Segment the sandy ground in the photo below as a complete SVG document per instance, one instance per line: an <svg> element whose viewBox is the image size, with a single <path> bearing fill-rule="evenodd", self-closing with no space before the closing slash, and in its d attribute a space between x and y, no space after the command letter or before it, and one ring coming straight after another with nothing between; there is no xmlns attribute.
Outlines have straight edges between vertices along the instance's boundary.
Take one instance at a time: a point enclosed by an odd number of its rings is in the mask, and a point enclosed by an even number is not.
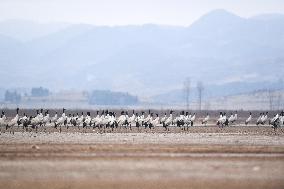
<svg viewBox="0 0 284 189"><path fill-rule="evenodd" d="M221 129L214 127L191 127L188 133L179 133L179 130L174 130L170 133L165 133L160 129L156 129L155 133L149 132L138 133L134 131L127 133L123 132L115 133L106 133L100 134L92 130L80 131L73 129L68 130L63 129L61 134L51 128L45 133L25 132L17 129L14 135L7 132L0 134L0 188L89 188L280 188L284 188L284 133L282 128L275 132L268 127L233 127Z"/></svg>

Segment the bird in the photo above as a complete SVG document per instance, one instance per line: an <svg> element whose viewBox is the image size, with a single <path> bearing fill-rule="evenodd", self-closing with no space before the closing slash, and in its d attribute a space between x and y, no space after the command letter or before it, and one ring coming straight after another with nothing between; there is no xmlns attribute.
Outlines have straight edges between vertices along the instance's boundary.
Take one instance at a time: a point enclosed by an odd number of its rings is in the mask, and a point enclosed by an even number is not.
<svg viewBox="0 0 284 189"><path fill-rule="evenodd" d="M280 118L280 117L278 113L275 115L274 116L274 117L270 119L269 124L271 124L275 131L276 131L276 130L280 125L281 127Z"/></svg>
<svg viewBox="0 0 284 189"><path fill-rule="evenodd" d="M18 116L19 110L19 108L16 109L16 114L14 118L8 122L6 126L6 130L9 128L14 128L12 127L16 125L17 123L18 125L19 118L19 114ZM11 134L11 131L14 135L14 130L10 131Z"/></svg>
<svg viewBox="0 0 284 189"><path fill-rule="evenodd" d="M207 113L206 117L202 120L202 125L205 124L205 126L208 122L210 117L208 113Z"/></svg>
<svg viewBox="0 0 284 189"><path fill-rule="evenodd" d="M188 113L190 112L186 112L185 119L184 121L186 126L187 126L187 132L189 128L189 125L191 125L191 114Z"/></svg>
<svg viewBox="0 0 284 189"><path fill-rule="evenodd" d="M46 125L50 120L49 111L48 109L45 113L45 116L43 118L43 125L46 126Z"/></svg>
<svg viewBox="0 0 284 189"><path fill-rule="evenodd" d="M234 115L234 121L232 122L236 122L238 118L237 111L236 111Z"/></svg>
<svg viewBox="0 0 284 189"><path fill-rule="evenodd" d="M217 123L216 123L219 127L221 125L223 114L224 113L220 112L219 117L217 120Z"/></svg>
<svg viewBox="0 0 284 189"><path fill-rule="evenodd" d="M156 126L159 124L160 119L158 114L156 114L156 117L152 122L153 125Z"/></svg>
<svg viewBox="0 0 284 189"><path fill-rule="evenodd" d="M114 131L114 129L117 125L116 118L115 117L115 113L113 112L109 112L109 120L108 118L109 122L108 122L110 129L111 127L111 131Z"/></svg>
<svg viewBox="0 0 284 189"><path fill-rule="evenodd" d="M105 112L104 109L101 113L100 117L99 115L99 120L98 127L101 133L101 130L104 126L105 113L103 112Z"/></svg>
<svg viewBox="0 0 284 189"><path fill-rule="evenodd" d="M130 125L130 130L133 130L131 129L132 123L134 123L136 118L135 113L134 109L131 117L129 117L128 122Z"/></svg>
<svg viewBox="0 0 284 189"><path fill-rule="evenodd" d="M227 122L232 124L237 121L238 115L237 114L237 110L233 116L233 113L231 113L231 115L228 120L229 121Z"/></svg>
<svg viewBox="0 0 284 189"><path fill-rule="evenodd" d="M117 122L117 123L120 128L125 125L126 119L125 112L123 111L121 111L121 115L118 117Z"/></svg>
<svg viewBox="0 0 284 189"><path fill-rule="evenodd" d="M145 129L149 126L151 119L152 115L151 117L151 112L150 109L148 112L148 116L144 119L144 123Z"/></svg>
<svg viewBox="0 0 284 189"><path fill-rule="evenodd" d="M151 131L152 126L153 127L152 123L153 119L153 113L151 113L145 118L147 119L145 123L145 130L148 126Z"/></svg>
<svg viewBox="0 0 284 189"><path fill-rule="evenodd" d="M2 126L6 125L6 118L5 113L3 110L0 117L0 133L1 131Z"/></svg>
<svg viewBox="0 0 284 189"><path fill-rule="evenodd" d="M26 114L25 112L22 118L21 116L19 119L19 122L23 123L26 119L28 119L28 116L27 118Z"/></svg>
<svg viewBox="0 0 284 189"><path fill-rule="evenodd" d="M150 129L153 128L155 128L157 125L158 127L158 125L160 121L159 115L157 114L156 113L156 118L151 120L150 125Z"/></svg>
<svg viewBox="0 0 284 189"><path fill-rule="evenodd" d="M67 118L66 119L66 124L68 130L69 128L69 127L72 123L73 118L71 114L68 114Z"/></svg>
<svg viewBox="0 0 284 189"><path fill-rule="evenodd" d="M62 131L61 126L65 124L66 124L67 116L66 118L65 110L67 109L63 108L63 112L61 118L60 116L54 124L56 125L53 127L57 128L59 125L60 133Z"/></svg>
<svg viewBox="0 0 284 189"><path fill-rule="evenodd" d="M83 124L83 128L88 127L86 126L91 126L91 123L92 119L90 115L90 112L87 112L87 115L84 120Z"/></svg>
<svg viewBox="0 0 284 189"><path fill-rule="evenodd" d="M20 117L21 121L21 122L23 126L23 130L29 131L28 130L28 126L31 125L31 117L26 116L25 112L24 115L21 119Z"/></svg>
<svg viewBox="0 0 284 189"><path fill-rule="evenodd" d="M78 127L83 126L83 123L85 119L84 118L84 112L81 112L81 116L77 118L76 123L77 126L78 124Z"/></svg>
<svg viewBox="0 0 284 189"><path fill-rule="evenodd" d="M3 110L1 113L1 119L0 120L2 121L6 120L5 112ZM0 122L3 123L5 122Z"/></svg>
<svg viewBox="0 0 284 189"><path fill-rule="evenodd" d="M192 127L196 118L196 114L194 113L191 118L190 121L191 121L191 125Z"/></svg>
<svg viewBox="0 0 284 189"><path fill-rule="evenodd" d="M95 129L97 126L99 128L100 127L101 119L100 114L99 116L99 111L97 111L96 115L97 113L96 118L95 116L92 120L93 125L93 129Z"/></svg>
<svg viewBox="0 0 284 189"><path fill-rule="evenodd" d="M128 111L126 111L125 116L125 120L126 118L124 125L125 123L125 126L128 130L129 124L129 118Z"/></svg>
<svg viewBox="0 0 284 189"><path fill-rule="evenodd" d="M217 125L223 127L224 125L228 125L228 120L226 116L226 113L224 112L225 113L221 112L220 111L220 115L217 121Z"/></svg>
<svg viewBox="0 0 284 189"><path fill-rule="evenodd" d="M262 113L260 113L260 115L257 120L256 122L256 126L257 125L261 124L262 117L263 117Z"/></svg>
<svg viewBox="0 0 284 189"><path fill-rule="evenodd" d="M57 111L54 116L51 118L50 122L55 123L57 120L58 118Z"/></svg>
<svg viewBox="0 0 284 189"><path fill-rule="evenodd" d="M26 122L30 119L26 116L26 113L24 113L23 117L20 117L19 119L19 123L23 125L23 130L25 126L26 128L28 125L24 123L28 123Z"/></svg>
<svg viewBox="0 0 284 189"><path fill-rule="evenodd" d="M173 119L172 113L175 111L171 110L170 113L169 117L166 119L165 123L165 127L166 131L169 131L169 128L168 128L170 125L171 123L172 125Z"/></svg>
<svg viewBox="0 0 284 189"><path fill-rule="evenodd" d="M140 117L136 111L135 116L135 125L139 132L140 130L139 131L140 125L143 125L141 124L140 123Z"/></svg>
<svg viewBox="0 0 284 189"><path fill-rule="evenodd" d="M109 124L111 120L110 112L107 110L106 110L104 115L102 117L102 123L101 123L104 129L104 132L107 131L105 130L111 126Z"/></svg>
<svg viewBox="0 0 284 189"><path fill-rule="evenodd" d="M43 113L43 109L41 109L39 115L38 113L38 118L40 126L42 126L43 122L43 117L44 119Z"/></svg>
<svg viewBox="0 0 284 189"><path fill-rule="evenodd" d="M268 118L268 112L266 112L265 116L263 112L263 115L261 119L260 122L263 126L265 124Z"/></svg>
<svg viewBox="0 0 284 189"><path fill-rule="evenodd" d="M234 115L233 114L232 112L228 120L229 123L233 123L235 119Z"/></svg>
<svg viewBox="0 0 284 189"><path fill-rule="evenodd" d="M245 125L248 125L250 122L252 118L252 113L250 111L249 116L246 120L245 123Z"/></svg>
<svg viewBox="0 0 284 189"><path fill-rule="evenodd" d="M270 124L272 124L279 118L279 114L277 114L273 116L270 120Z"/></svg>
<svg viewBox="0 0 284 189"><path fill-rule="evenodd" d="M167 118L167 114L166 112L162 118L161 117L160 123L161 123L164 128L165 126L165 122Z"/></svg>
<svg viewBox="0 0 284 189"><path fill-rule="evenodd" d="M139 117L137 112L136 115L136 126L138 130L139 131L140 131L140 127L144 125L145 119L145 115L144 117L145 112L143 111L142 111L140 116Z"/></svg>
<svg viewBox="0 0 284 189"><path fill-rule="evenodd" d="M40 124L40 120L39 116L40 118L39 114L39 110L35 110L37 111L37 115L34 117L30 117L30 123L33 129L37 129L36 130L37 133L38 125Z"/></svg>
<svg viewBox="0 0 284 189"><path fill-rule="evenodd" d="M178 126L176 127L180 127L183 131L184 127L183 129L185 119L184 112L185 111L181 111L179 116L176 117L173 122Z"/></svg>
<svg viewBox="0 0 284 189"><path fill-rule="evenodd" d="M280 118L279 116L280 122L280 126L283 126L284 124L284 112L283 110L280 114Z"/></svg>

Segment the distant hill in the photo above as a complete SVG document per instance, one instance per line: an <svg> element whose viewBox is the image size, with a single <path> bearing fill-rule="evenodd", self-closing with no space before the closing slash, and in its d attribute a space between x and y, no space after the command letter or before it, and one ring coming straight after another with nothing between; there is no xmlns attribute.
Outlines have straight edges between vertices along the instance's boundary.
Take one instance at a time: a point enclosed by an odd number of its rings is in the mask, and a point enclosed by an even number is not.
<svg viewBox="0 0 284 189"><path fill-rule="evenodd" d="M276 91L280 90L284 91L284 85L283 81L279 81L274 83L268 82L233 82L225 84L219 85L210 85L204 86L203 95L202 94L204 101L208 100L217 99L220 97L231 96L248 95L269 90ZM173 90L165 93L153 96L150 99L154 102L164 104L184 104L185 100L184 91L183 89L176 89L178 90ZM196 102L198 97L196 86L191 86L190 93L190 101L192 102ZM283 97L283 103L284 101L284 95Z"/></svg>
<svg viewBox="0 0 284 189"><path fill-rule="evenodd" d="M59 31L63 29L69 25L70 24L64 23L52 23L40 24L32 21L26 20L21 20L11 19L13 20L8 20L0 22L0 34L8 36L24 42L28 41L44 36L51 34L51 33Z"/></svg>
<svg viewBox="0 0 284 189"><path fill-rule="evenodd" d="M114 27L83 25L54 26L38 24L20 24L8 21L0 24L0 62L1 66L0 75L0 88L15 87L24 87L43 86L54 90L74 88L80 90L107 89L121 91L127 91L132 94L144 97L150 97L168 93L170 91L181 89L184 78L190 77L193 83L200 80L213 89L215 85L234 87L233 93L242 92L244 86L247 91L252 90L250 83L256 83L261 88L263 82L274 84L284 76L284 20L282 15L262 15L246 19L223 10L216 10L203 16L189 27L163 26L150 24L141 26L120 26ZM218 95L222 95L229 89L221 86ZM21 27L25 28L24 32L17 32ZM229 85L236 82L242 85Z"/></svg>

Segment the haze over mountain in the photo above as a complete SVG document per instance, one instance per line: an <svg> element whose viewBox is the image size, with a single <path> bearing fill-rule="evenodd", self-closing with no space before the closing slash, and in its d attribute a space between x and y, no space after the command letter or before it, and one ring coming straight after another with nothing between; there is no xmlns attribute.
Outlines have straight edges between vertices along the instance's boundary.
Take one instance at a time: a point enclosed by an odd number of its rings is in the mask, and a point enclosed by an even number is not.
<svg viewBox="0 0 284 189"><path fill-rule="evenodd" d="M17 40L25 42L33 39L45 36L51 33L56 32L68 26L70 24L64 23L48 23L42 24L27 20L21 20L12 19L0 22L0 34L2 34L17 39Z"/></svg>
<svg viewBox="0 0 284 189"><path fill-rule="evenodd" d="M85 90L102 89L108 89L120 91L127 91L138 96L148 96L157 95L180 89L185 78L190 77L193 83L200 80L210 87L226 85L227 89L237 87L242 83L246 86L254 85L253 90L263 88L262 83L271 83L273 87L284 75L284 15L279 14L261 15L246 19L223 10L215 10L203 16L189 27L165 26L149 24L140 26L119 26L115 27L86 25L80 24L65 25L59 24L44 25L17 21L0 23L0 88L44 86L54 90L65 89L81 89ZM233 92L240 92L245 91L239 87ZM246 87L247 92L251 87Z"/></svg>

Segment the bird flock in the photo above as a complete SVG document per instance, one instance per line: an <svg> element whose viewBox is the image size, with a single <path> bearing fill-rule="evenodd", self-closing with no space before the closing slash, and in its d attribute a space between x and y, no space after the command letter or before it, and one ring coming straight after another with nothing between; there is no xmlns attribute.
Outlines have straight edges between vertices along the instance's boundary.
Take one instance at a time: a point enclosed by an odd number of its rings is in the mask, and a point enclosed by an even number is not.
<svg viewBox="0 0 284 189"><path fill-rule="evenodd" d="M170 127L178 127L182 131L189 131L189 128L195 125L196 119L196 113L193 113L182 111L174 115L174 111L172 110L160 117L158 113L154 114L150 109L146 114L144 111L138 112L132 111L131 115L129 115L128 111L121 111L120 115L116 115L116 113L108 110L96 111L96 115L91 116L90 112L81 112L80 116L79 113L66 115L66 110L64 107L60 116L59 117L57 111L52 118L49 114L49 110L40 109L35 111L37 112L35 116L29 116L23 112L23 116L19 116L19 108L16 109L16 115L11 119L7 119L4 111L2 111L0 119L0 132L9 130L9 132L14 134L14 129L17 125L19 129L21 126L24 132L34 130L38 133L38 128L43 128L45 132L48 126L59 130L60 133L64 126L67 130L71 127L76 127L80 129L92 128L94 132L96 128L99 133L110 132L123 129L132 131L133 127L137 128L138 132L145 131L153 131L158 126L162 126L166 132L170 131ZM210 119L210 116L207 112L206 116L201 118L201 124L206 126L210 120L213 124L216 120L216 125L222 128L226 126L234 125L238 119L237 111L228 116L222 111L217 119ZM260 113L259 117L256 120L256 126L269 124L275 129L284 125L284 112L282 111L275 115L271 118L268 117L268 112L264 113ZM244 123L245 125L252 124L252 114L250 111L248 117Z"/></svg>

